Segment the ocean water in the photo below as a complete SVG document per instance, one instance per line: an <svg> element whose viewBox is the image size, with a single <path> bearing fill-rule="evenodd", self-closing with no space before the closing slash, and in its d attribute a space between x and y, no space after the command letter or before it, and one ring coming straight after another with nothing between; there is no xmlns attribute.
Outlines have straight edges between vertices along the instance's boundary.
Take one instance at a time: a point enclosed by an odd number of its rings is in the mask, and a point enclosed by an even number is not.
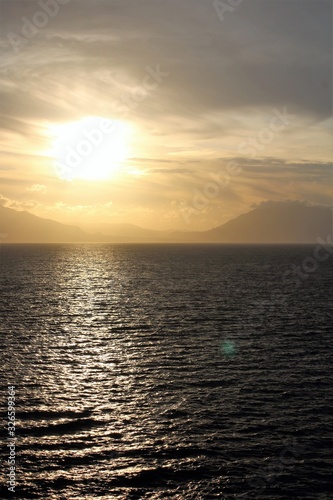
<svg viewBox="0 0 333 500"><path fill-rule="evenodd" d="M333 499L331 478L333 453L332 410L332 253L322 249L320 261L313 246L95 245L3 245L0 258L1 316L1 382L4 422L4 445L2 449L2 498L85 499ZM16 480L15 495L8 490L6 398L8 385L15 385L16 424L15 439Z"/></svg>

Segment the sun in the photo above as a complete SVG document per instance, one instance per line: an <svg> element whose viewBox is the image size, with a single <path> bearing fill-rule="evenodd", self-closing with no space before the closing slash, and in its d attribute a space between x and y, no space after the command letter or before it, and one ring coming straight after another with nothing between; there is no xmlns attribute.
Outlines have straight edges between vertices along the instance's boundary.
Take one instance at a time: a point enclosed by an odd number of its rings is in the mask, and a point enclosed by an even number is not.
<svg viewBox="0 0 333 500"><path fill-rule="evenodd" d="M51 127L51 133L53 140L53 146L51 152L55 171L58 177L64 180L84 179L85 180L99 180L106 179L112 176L121 165L129 157L129 145L130 129L129 125L123 122L100 117L86 117L81 120L65 124L57 125Z"/></svg>

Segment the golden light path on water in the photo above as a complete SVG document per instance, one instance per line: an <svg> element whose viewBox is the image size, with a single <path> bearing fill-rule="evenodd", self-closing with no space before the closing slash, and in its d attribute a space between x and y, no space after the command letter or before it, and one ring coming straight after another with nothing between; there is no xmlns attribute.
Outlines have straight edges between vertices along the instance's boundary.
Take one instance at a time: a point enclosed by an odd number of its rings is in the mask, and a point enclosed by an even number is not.
<svg viewBox="0 0 333 500"><path fill-rule="evenodd" d="M258 304L265 303L281 277L281 269L307 256L310 249L297 247L125 245L82 245L17 245L3 247L1 285L5 287L1 342L5 342L7 361L0 369L2 374L15 380L17 395L17 428L19 456L17 474L22 498L72 499L153 498L186 499L243 496L250 491L260 500L268 499L276 485L282 493L281 498L297 498L298 491L309 492L314 499L317 483L308 473L308 466L325 475L330 448L323 443L314 450L310 444L321 440L330 422L326 376L330 376L331 357L330 276L326 260L303 286L301 299L290 282L285 288L287 301L274 309L267 305L264 326L258 316ZM278 463L278 473L263 481L261 473L267 465ZM278 460L288 444L288 466ZM314 304L318 314L315 318L309 315Z"/></svg>

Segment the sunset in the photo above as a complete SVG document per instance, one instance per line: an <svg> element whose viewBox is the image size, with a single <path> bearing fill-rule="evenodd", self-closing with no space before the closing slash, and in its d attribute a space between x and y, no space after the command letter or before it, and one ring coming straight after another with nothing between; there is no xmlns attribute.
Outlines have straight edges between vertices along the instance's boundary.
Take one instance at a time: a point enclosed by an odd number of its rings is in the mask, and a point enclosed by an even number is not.
<svg viewBox="0 0 333 500"><path fill-rule="evenodd" d="M64 223L80 224L88 218L90 222L131 223L153 229L204 230L226 222L264 201L298 200L321 205L331 205L332 109L331 34L331 1L246 1L223 11L218 2L192 1L54 1L17 1L1 3L1 64L0 68L1 98L1 202L5 207L23 210ZM201 210L196 207L195 196L204 195L205 184L215 175L225 175L228 160L239 164L238 172ZM105 119L116 124L110 133L100 132ZM104 136L100 144L96 143L96 129Z"/></svg>
<svg viewBox="0 0 333 500"><path fill-rule="evenodd" d="M79 179L94 180L110 179L115 170L127 159L129 152L128 145L129 133L125 124L121 122L112 121L105 118L95 117L87 117L79 121L68 123L61 125L55 127L53 148L51 152L56 172L60 179L69 180Z"/></svg>
<svg viewBox="0 0 333 500"><path fill-rule="evenodd" d="M1 498L86 499L270 499L303 498L323 500L329 499L328 465L333 456L329 444L329 382L332 369L332 231L333 225L332 124L332 0L0 0L0 239L2 384L7 437L1 454L3 464Z"/></svg>

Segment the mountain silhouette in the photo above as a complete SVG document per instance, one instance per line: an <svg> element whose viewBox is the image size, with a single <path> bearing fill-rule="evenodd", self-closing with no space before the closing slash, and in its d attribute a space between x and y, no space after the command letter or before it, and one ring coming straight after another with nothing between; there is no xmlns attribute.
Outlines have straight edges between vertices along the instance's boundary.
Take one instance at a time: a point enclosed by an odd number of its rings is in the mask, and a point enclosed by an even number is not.
<svg viewBox="0 0 333 500"><path fill-rule="evenodd" d="M152 243L244 243L244 244L263 243L271 244L275 243L286 244L316 243L318 238L332 238L332 209L324 206L312 206L299 202L266 202L222 225L206 231L188 232L180 232L156 231L142 228L129 224L111 224L91 226L90 231L100 231L94 234L77 227L38 217L25 211L18 211L0 206L0 241L8 243L58 243L81 242Z"/></svg>
<svg viewBox="0 0 333 500"><path fill-rule="evenodd" d="M318 237L326 237L332 234L332 220L333 213L331 208L320 206L312 206L299 202L267 202L260 205L249 212L241 215L234 219L220 226L205 232L200 235L196 232L186 237L199 241L222 243L290 243L316 243Z"/></svg>
<svg viewBox="0 0 333 500"><path fill-rule="evenodd" d="M170 238L171 231L168 232L159 230L146 229L136 225L128 223L98 223L96 224L83 225L83 228L86 232L94 234L97 232L110 242L120 243L151 243L168 241Z"/></svg>
<svg viewBox="0 0 333 500"><path fill-rule="evenodd" d="M5 243L61 243L93 241L92 236L85 233L78 227L67 225L51 220L38 217L25 211L18 211L0 206L0 227L1 241Z"/></svg>

